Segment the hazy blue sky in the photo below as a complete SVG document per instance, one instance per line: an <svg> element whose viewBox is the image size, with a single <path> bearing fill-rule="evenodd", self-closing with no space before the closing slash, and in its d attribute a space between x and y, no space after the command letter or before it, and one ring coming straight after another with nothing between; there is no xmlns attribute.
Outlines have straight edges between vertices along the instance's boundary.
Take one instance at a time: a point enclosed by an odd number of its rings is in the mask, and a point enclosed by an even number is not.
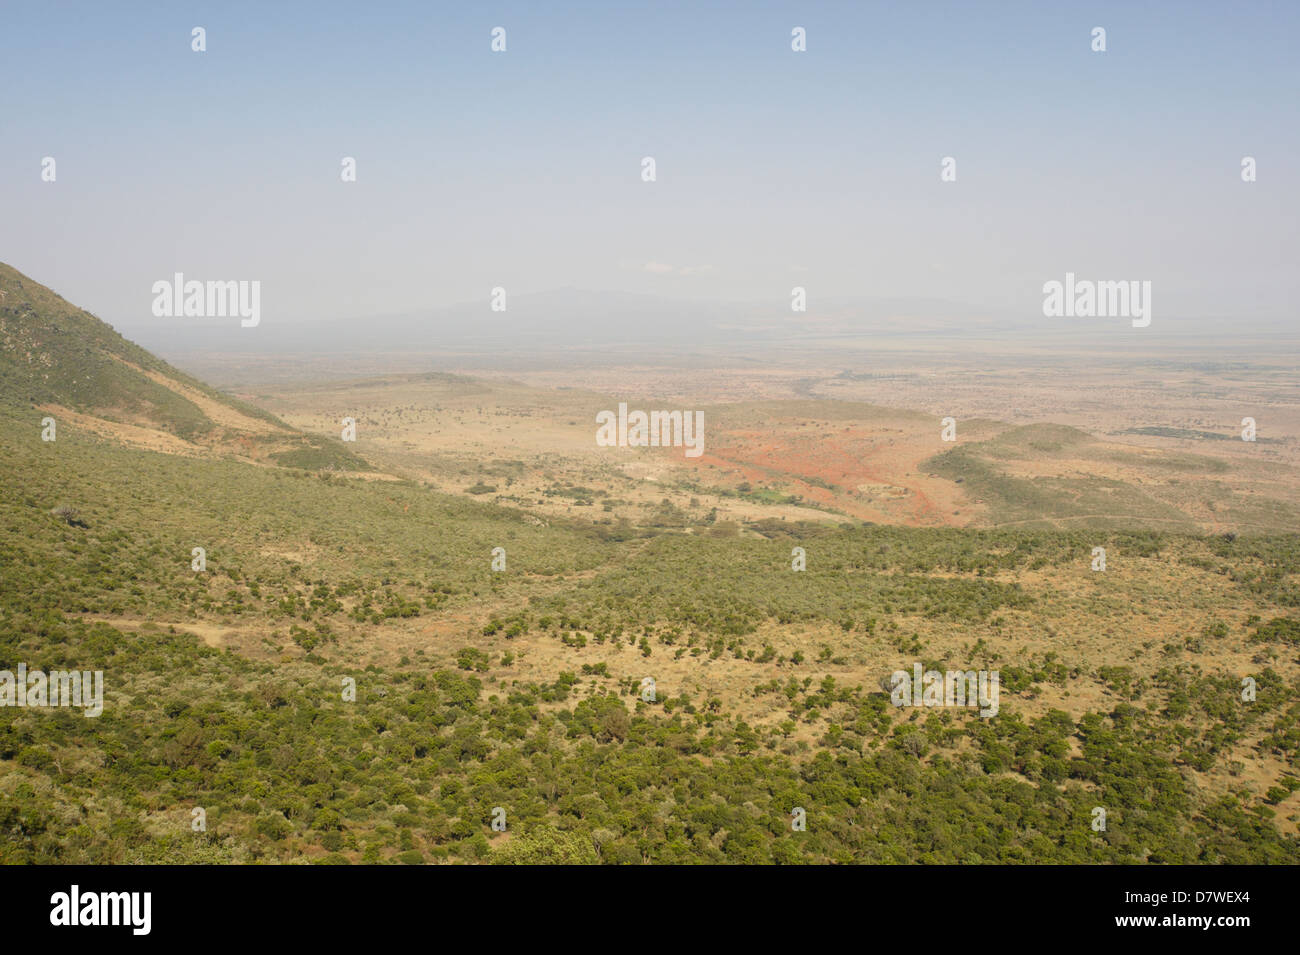
<svg viewBox="0 0 1300 955"><path fill-rule="evenodd" d="M811 305L835 296L927 296L1031 312L1040 308L1042 283L1071 270L1086 278L1152 280L1156 320L1176 313L1292 318L1299 291L1300 3L316 3L3 3L0 69L0 257L125 330L150 321L151 283L181 270L192 279L260 279L263 323L389 312L481 299L500 284L513 294L569 286L716 299L787 299L792 285L807 286ZM358 183L340 183L341 157L357 157ZM941 157L957 158L957 183L939 182ZM1240 181L1242 156L1257 157L1259 182ZM489 51L492 27L507 28L508 52ZM658 182L640 181L641 157L656 157ZM191 27L207 28L207 53L191 52ZM807 28L808 52L790 51L792 27ZM1092 27L1106 27L1108 52L1090 51ZM57 182L40 182L43 156L56 157Z"/></svg>

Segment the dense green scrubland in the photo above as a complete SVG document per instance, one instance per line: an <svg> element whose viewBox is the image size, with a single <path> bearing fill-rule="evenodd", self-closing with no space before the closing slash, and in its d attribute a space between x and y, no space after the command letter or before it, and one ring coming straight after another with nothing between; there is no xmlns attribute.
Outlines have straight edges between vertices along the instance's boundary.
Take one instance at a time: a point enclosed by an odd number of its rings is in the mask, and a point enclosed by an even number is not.
<svg viewBox="0 0 1300 955"><path fill-rule="evenodd" d="M1093 675L1119 699L1101 711L1024 713L1037 690L1069 679L1050 659L982 659L1004 673L1001 713L987 721L966 710L897 710L877 682L795 673L751 688L786 711L778 725L752 726L716 698L669 695L644 703L624 678L576 665L539 682L498 677L503 661L481 650L460 654L458 666L424 664L419 652L392 666L357 665L333 651L336 629L492 609L485 633L564 643L623 643L629 656L694 654L771 662L763 629L775 625L887 634L905 647L909 620L976 629L1009 614L1047 614L1046 598L1018 578L1087 561L1096 532L941 530L758 524L730 540L637 528L615 541L589 525L552 522L417 486L128 450L62 428L56 443L41 443L38 412L4 403L0 416L0 668L104 670L105 712L0 708L0 861L7 862L879 862L1300 862L1295 820L1273 810L1300 782L1300 697L1291 678L1300 648L1300 538L1200 538L1141 533L1106 536L1115 554L1230 581L1228 611L1255 611L1236 635L1258 649L1258 700L1242 704L1239 675L1216 665L1214 647L1229 631L1207 607L1204 631L1144 675L1102 658ZM252 620L308 651L268 662L209 647L176 627L191 619ZM1226 788L1208 782L1242 754L1278 770L1232 775ZM492 574L487 554L498 545L509 551L510 573ZM291 562L266 551L287 542L309 554ZM792 546L809 551L807 572L788 571ZM194 546L207 549L208 571L189 570ZM94 616L146 620L134 629L95 621ZM496 806L506 810L507 835L490 828ZM193 808L206 810L206 832L191 831ZM807 831L791 830L793 809L806 809ZM1096 806L1107 808L1106 831L1091 828ZM344 678L356 679L356 701L342 699Z"/></svg>

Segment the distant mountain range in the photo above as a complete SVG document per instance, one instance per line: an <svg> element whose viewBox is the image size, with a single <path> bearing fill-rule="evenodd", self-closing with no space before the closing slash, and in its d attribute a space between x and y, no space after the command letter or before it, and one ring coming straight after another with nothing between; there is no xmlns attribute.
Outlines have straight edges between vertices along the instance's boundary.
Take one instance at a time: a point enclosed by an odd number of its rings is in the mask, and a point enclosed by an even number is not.
<svg viewBox="0 0 1300 955"><path fill-rule="evenodd" d="M1134 328L1123 318L1048 318L1034 311L996 311L940 299L910 298L819 299L810 288L807 312L792 312L788 298L757 302L683 300L628 292L566 289L508 296L505 311L493 311L487 293L481 301L395 314L291 321L277 316L273 286L266 287L260 324L245 329L238 320L183 317L144 320L131 326L134 338L152 351L229 384L298 375L370 374L461 367L572 366L592 362L716 365L732 359L837 364L851 370L884 353L947 351L949 357L1007 356L1031 352L1070 361L1284 361L1300 352L1299 327L1164 314L1156 297L1150 327ZM69 331L62 369L76 368L75 348L95 346L96 387L109 406L129 393L128 407L152 394L156 413L178 413L174 426L193 412L104 358L109 354L194 387L201 386L14 270L2 266L0 313L16 317L24 304ZM38 369L20 364L15 370L33 396L41 392L35 383L74 395L87 381L32 378ZM49 344L51 327L41 324L41 340ZM295 372L293 358L305 361Z"/></svg>
<svg viewBox="0 0 1300 955"><path fill-rule="evenodd" d="M895 348L939 346L1030 349L1075 354L1081 349L1128 354L1141 350L1154 357L1176 350L1220 352L1237 348L1259 352L1260 343L1298 345L1295 329L1233 324L1214 318L1195 318L1160 313L1158 302L1149 328L1134 329L1126 319L1047 318L1039 314L997 312L945 300L885 298L825 301L810 294L807 312L792 312L788 298L764 303L691 301L624 292L562 289L508 297L506 311L492 311L487 295L479 302L395 314L305 321L278 321L273 306L265 306L259 327L246 329L231 321L178 318L139 326L138 337L160 353L176 356L203 353L322 356L373 354L491 353L505 355L653 351L658 358L720 352L758 356L798 349L832 352L877 343Z"/></svg>

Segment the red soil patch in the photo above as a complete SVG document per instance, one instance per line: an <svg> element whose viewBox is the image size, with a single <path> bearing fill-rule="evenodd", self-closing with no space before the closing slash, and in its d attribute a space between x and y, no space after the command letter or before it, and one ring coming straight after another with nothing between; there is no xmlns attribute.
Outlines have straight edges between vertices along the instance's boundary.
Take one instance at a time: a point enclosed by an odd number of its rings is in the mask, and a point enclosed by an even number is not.
<svg viewBox="0 0 1300 955"><path fill-rule="evenodd" d="M913 429L868 430L855 428L823 429L795 426L783 430L777 422L762 432L748 429L714 432L707 453L683 463L710 473L698 475L706 483L721 483L734 489L743 483L799 495L809 504L834 510L862 520L921 526L968 524L975 514L957 486L925 474L920 463L940 451L937 434L919 434Z"/></svg>

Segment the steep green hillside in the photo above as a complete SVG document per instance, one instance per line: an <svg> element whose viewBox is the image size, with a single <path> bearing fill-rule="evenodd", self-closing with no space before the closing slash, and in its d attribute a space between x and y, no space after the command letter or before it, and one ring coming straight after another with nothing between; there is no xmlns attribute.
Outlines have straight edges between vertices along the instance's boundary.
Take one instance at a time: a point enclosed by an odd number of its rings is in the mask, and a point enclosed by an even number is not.
<svg viewBox="0 0 1300 955"><path fill-rule="evenodd" d="M0 402L18 406L67 408L109 422L155 429L215 451L265 457L291 467L363 470L370 466L335 441L301 434L261 409L225 395L177 369L124 338L104 322L7 265L0 265L0 365Z"/></svg>
<svg viewBox="0 0 1300 955"><path fill-rule="evenodd" d="M278 425L273 416L224 396L174 368L118 334L112 327L8 266L0 262L0 287L6 294L0 301L0 396L33 404L59 403L87 413L144 417L180 437L191 438L210 432L215 426L196 404L146 376L139 369L154 372L247 415Z"/></svg>

